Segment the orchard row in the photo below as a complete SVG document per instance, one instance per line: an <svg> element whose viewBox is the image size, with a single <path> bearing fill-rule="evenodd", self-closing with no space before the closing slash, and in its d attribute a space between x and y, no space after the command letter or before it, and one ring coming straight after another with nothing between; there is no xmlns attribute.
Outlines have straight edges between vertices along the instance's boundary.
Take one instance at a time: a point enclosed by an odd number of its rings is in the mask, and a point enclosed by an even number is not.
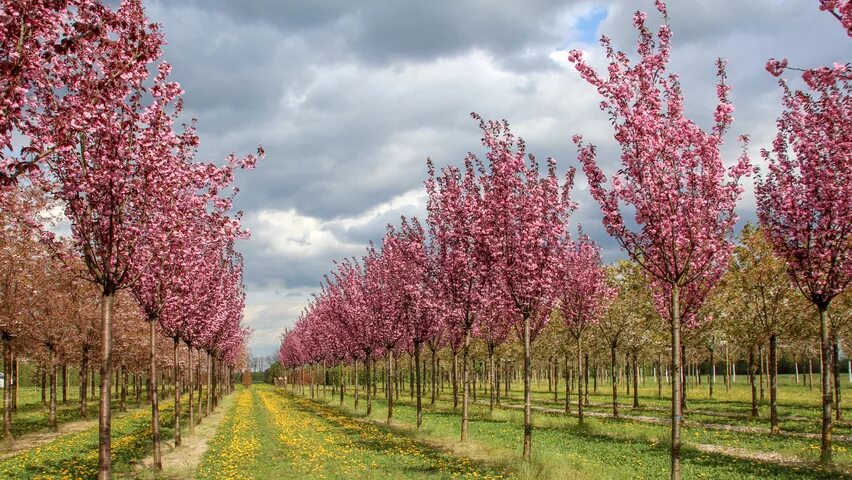
<svg viewBox="0 0 852 480"><path fill-rule="evenodd" d="M647 14L637 11L632 20L638 32L638 62L615 50L608 36L601 40L609 63L604 77L573 50L567 58L601 96L601 108L610 117L621 156L621 167L608 179L602 171L595 146L573 136L592 197L600 204L605 228L632 260L609 268L602 264L599 247L581 232L573 236L567 225L576 206L572 201L573 168L561 179L551 159L543 170L505 123L480 121L487 158L466 157L463 168L447 167L437 171L429 160L427 222L403 218L400 226L389 226L380 248L370 245L364 258L341 260L294 327L283 337L278 357L294 378L310 380L317 365L363 364L367 379L373 379L376 359L384 358L386 385L393 385L395 360L403 352L411 352L420 426L422 348L451 351L455 384L461 391L461 441L468 440L471 342L481 342L488 354L490 392L496 391L494 354L517 338L522 352L524 392L523 458L529 461L532 448L531 379L534 351L550 360L563 355L567 343L578 376L588 368L585 342L592 337L609 341L614 376L617 346L627 343L657 354L657 377L664 371L660 350L668 349L666 373L671 380L671 478L679 479L686 351L707 348L712 356L720 344L748 358L751 374L765 350L770 376L772 431L778 431L775 382L779 338L794 339L818 329L822 401L821 461L831 464L833 386L830 375L833 347L848 323L848 303L829 319L831 301L846 292L852 276L852 80L848 65L803 69L804 91L793 90L781 79L783 110L773 145L761 153L769 168L755 180L760 228L745 228L741 247L734 244L735 207L743 192L742 179L756 173L746 149L748 137L740 137L743 153L726 169L719 149L733 118L724 60L717 61L717 104L712 128L707 132L686 116L678 76L667 71L672 35L664 2L655 2L664 22L655 35L646 25ZM852 1L820 1L820 8L835 16L852 37ZM788 68L786 60L770 60L766 70L778 77ZM547 349L534 349L552 324L558 332ZM577 382L579 419L583 420L583 382ZM387 388L388 421L393 417L393 388ZM369 411L372 390L366 389Z"/></svg>
<svg viewBox="0 0 852 480"><path fill-rule="evenodd" d="M210 392L243 357L248 331L242 322L245 301L242 258L234 249L234 242L249 235L240 223L240 213L232 211L234 171L253 168L262 151L242 158L231 155L222 167L194 159L200 141L193 124L180 124L183 91L169 76L171 67L161 60L164 37L158 25L148 22L140 0L127 0L114 9L97 0L32 0L4 3L0 9L0 106L4 110L0 126L0 209L3 219L0 265L2 308L0 327L8 380L13 356L37 361L55 386L57 365L79 364L83 393L87 371L99 367L99 478L111 477L111 399L115 371L124 386L130 369L151 384L153 465L160 468L158 387L158 366L170 365L179 408L182 377L187 374L191 393L198 381L195 365L204 363ZM70 235L55 236L45 214L58 211L70 225ZM11 443L10 387L4 390L4 440ZM55 388L51 388L50 425L56 428ZM166 349L157 346L160 339L167 339ZM177 408L176 428L182 419Z"/></svg>

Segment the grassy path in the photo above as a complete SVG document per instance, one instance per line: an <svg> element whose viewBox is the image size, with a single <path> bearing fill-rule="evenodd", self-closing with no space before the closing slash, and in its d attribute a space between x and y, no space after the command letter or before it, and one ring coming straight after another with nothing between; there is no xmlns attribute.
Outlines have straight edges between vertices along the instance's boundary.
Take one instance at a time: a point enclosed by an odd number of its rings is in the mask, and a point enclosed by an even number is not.
<svg viewBox="0 0 852 480"><path fill-rule="evenodd" d="M239 393L234 405L219 429L199 467L199 478L248 479L292 478L319 479L375 479L398 478L415 479L452 478L509 478L509 473L503 468L489 466L432 446L374 423L353 418L337 410L265 385L256 385Z"/></svg>

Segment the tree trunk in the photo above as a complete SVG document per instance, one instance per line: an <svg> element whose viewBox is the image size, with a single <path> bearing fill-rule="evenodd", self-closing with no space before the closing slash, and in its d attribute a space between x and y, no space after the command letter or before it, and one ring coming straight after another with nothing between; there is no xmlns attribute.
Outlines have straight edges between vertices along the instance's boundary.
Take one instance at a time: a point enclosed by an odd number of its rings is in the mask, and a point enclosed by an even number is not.
<svg viewBox="0 0 852 480"><path fill-rule="evenodd" d="M835 334L832 344L833 355L832 368L835 398L835 411L836 413L835 418L838 422L843 420L841 405L841 400L840 377L839 372L840 368L839 347L839 343L836 335Z"/></svg>
<svg viewBox="0 0 852 480"><path fill-rule="evenodd" d="M489 411L493 412L494 407L495 403L495 393L496 377L494 357L494 345L488 345L489 377Z"/></svg>
<svg viewBox="0 0 852 480"><path fill-rule="evenodd" d="M173 369L174 375L174 397L175 401L174 436L174 443L175 447L181 446L181 433L180 426L181 404L181 387L179 365L179 348L180 340L175 336L173 347L173 358L174 364Z"/></svg>
<svg viewBox="0 0 852 480"><path fill-rule="evenodd" d="M3 351L3 364L5 384L3 390L3 407L4 412L3 429L3 447L7 449L13 445L14 439L11 430L12 425L11 396L10 380L12 377L12 367L10 338L5 333L2 337Z"/></svg>
<svg viewBox="0 0 852 480"><path fill-rule="evenodd" d="M611 353L611 371L612 393L612 399L613 417L618 419L619 415L618 408L617 385L617 380L616 365L617 357L616 350L617 346L611 343L610 347Z"/></svg>
<svg viewBox="0 0 852 480"><path fill-rule="evenodd" d="M524 312L523 319L523 344L524 366L524 429L523 452L523 459L528 462L531 460L531 436L532 432L531 415L531 390L530 386L531 374L531 338L529 313Z"/></svg>
<svg viewBox="0 0 852 480"><path fill-rule="evenodd" d="M751 417L758 417L758 406L757 391L756 378L757 366L755 362L755 356L754 349L753 347L749 349L748 369L749 367L749 379L751 387Z"/></svg>
<svg viewBox="0 0 852 480"><path fill-rule="evenodd" d="M338 381L339 387L339 403L341 409L344 404L344 375L343 362L341 361L338 368L339 370L339 377Z"/></svg>
<svg viewBox="0 0 852 480"><path fill-rule="evenodd" d="M812 380L813 378L813 366L812 357L808 355L808 386L809 390L812 390L813 386Z"/></svg>
<svg viewBox="0 0 852 480"><path fill-rule="evenodd" d="M770 408L770 415L771 433L779 433L778 417L777 410L777 352L777 336L773 334L769 339L769 366Z"/></svg>
<svg viewBox="0 0 852 480"><path fill-rule="evenodd" d="M88 376L88 351L84 348L79 375L80 414L82 419L88 419Z"/></svg>
<svg viewBox="0 0 852 480"><path fill-rule="evenodd" d="M371 367L372 361L371 357L369 353L367 353L365 361L366 379L367 405L366 413L369 418L372 410L372 399L373 395Z"/></svg>
<svg viewBox="0 0 852 480"><path fill-rule="evenodd" d="M454 412L457 409L459 401L458 394L458 352L453 350L452 375L453 404L453 408Z"/></svg>
<svg viewBox="0 0 852 480"><path fill-rule="evenodd" d="M715 380L715 361L714 350L712 347L710 350L710 368L708 372L708 376L709 398L712 399L713 397L713 388Z"/></svg>
<svg viewBox="0 0 852 480"><path fill-rule="evenodd" d="M54 432L58 431L57 416L57 376L56 353L54 348L50 346L49 351L50 355L49 364L50 371L49 378L50 385L49 414L49 429Z"/></svg>
<svg viewBox="0 0 852 480"><path fill-rule="evenodd" d="M464 332L462 364L463 399L462 408L462 419L460 441L465 442L468 438L468 424L469 406L470 374L468 364L470 337L470 328L465 328Z"/></svg>
<svg viewBox="0 0 852 480"><path fill-rule="evenodd" d="M391 423L393 411L394 391L393 385L394 377L393 367L394 362L393 355L393 349L388 348L387 351L387 399L388 403L387 408L387 423Z"/></svg>
<svg viewBox="0 0 852 480"><path fill-rule="evenodd" d="M127 412L126 400L128 387L127 389L128 374L124 365L120 366L120 378L121 382L120 399L120 412Z"/></svg>
<svg viewBox="0 0 852 480"><path fill-rule="evenodd" d="M820 318L820 345L822 366L820 373L822 390L821 394L822 404L821 454L820 462L824 465L829 465L832 461L832 414L831 416L832 403L831 380L828 367L830 363L831 353L831 346L829 341L830 335L829 329L830 325L827 316L827 310L828 304L824 305L817 305Z"/></svg>
<svg viewBox="0 0 852 480"><path fill-rule="evenodd" d="M570 390L571 386L569 374L569 356L566 350L564 357L564 368L565 392L565 404L564 406L566 415L570 413Z"/></svg>
<svg viewBox="0 0 852 480"><path fill-rule="evenodd" d="M353 390L354 400L354 411L357 412L359 404L359 382L360 384L358 373L358 361L356 357L353 361L353 386L354 392Z"/></svg>
<svg viewBox="0 0 852 480"><path fill-rule="evenodd" d="M577 393L578 403L578 422L582 425L584 421L583 400L583 375L584 369L583 360L581 331L580 333L579 330L575 339L577 346L578 377L578 388ZM586 384L586 390L588 387Z"/></svg>
<svg viewBox="0 0 852 480"><path fill-rule="evenodd" d="M436 376L437 374L436 353L435 349L431 349L431 358L432 362L431 375L431 396L430 405L434 405L436 400L437 386L437 382L438 380Z"/></svg>
<svg viewBox="0 0 852 480"><path fill-rule="evenodd" d="M207 358L207 379L206 386L207 388L205 398L205 417L210 414L212 400L213 386L213 360L212 356L209 352L206 354Z"/></svg>
<svg viewBox="0 0 852 480"><path fill-rule="evenodd" d="M421 346L420 342L414 342L415 370L416 405L416 427L418 431L422 425L422 402L421 379Z"/></svg>
<svg viewBox="0 0 852 480"><path fill-rule="evenodd" d="M67 364L63 362L61 369L62 381L63 379L62 386L62 403L67 405L67 385L68 381L67 368Z"/></svg>
<svg viewBox="0 0 852 480"><path fill-rule="evenodd" d="M639 374L637 353L635 348L632 353L633 375L633 408L639 408L638 385L638 378Z"/></svg>
<svg viewBox="0 0 852 480"><path fill-rule="evenodd" d="M194 379L193 350L189 342L186 342L188 357L188 371L189 379L188 377L189 413L189 433L194 434L195 421L194 402Z"/></svg>
<svg viewBox="0 0 852 480"><path fill-rule="evenodd" d="M114 299L115 295L113 291L106 289L101 299L101 351L100 384L99 436L99 480L109 480L111 476L111 391L112 369L112 327Z"/></svg>
<svg viewBox="0 0 852 480"><path fill-rule="evenodd" d="M151 421L152 433L153 467L155 471L162 471L160 443L159 420L159 413L156 360L156 327L157 319L155 318L150 320L149 344L150 348L149 357L149 373L151 384L151 405L152 417Z"/></svg>
<svg viewBox="0 0 852 480"><path fill-rule="evenodd" d="M681 476L680 466L681 448L681 423L682 419L681 400L681 361L680 357L681 351L679 297L679 285L672 285L670 310L672 314L671 322L672 342L672 395L671 399L672 405L671 440L671 480L680 480Z"/></svg>
<svg viewBox="0 0 852 480"><path fill-rule="evenodd" d="M761 345L758 345L758 361L760 365L759 374L759 394L761 404L764 400L764 373L765 369L764 362L764 357Z"/></svg>
<svg viewBox="0 0 852 480"><path fill-rule="evenodd" d="M583 392L584 400L584 404L588 406L590 405L589 396L589 364L588 353L584 353L584 366L583 364L584 370L584 388Z"/></svg>

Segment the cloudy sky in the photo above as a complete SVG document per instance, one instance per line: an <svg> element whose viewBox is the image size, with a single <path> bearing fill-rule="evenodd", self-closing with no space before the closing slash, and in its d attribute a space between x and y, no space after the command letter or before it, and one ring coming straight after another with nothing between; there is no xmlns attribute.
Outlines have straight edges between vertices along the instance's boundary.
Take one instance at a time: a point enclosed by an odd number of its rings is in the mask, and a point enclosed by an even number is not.
<svg viewBox="0 0 852 480"><path fill-rule="evenodd" d="M262 144L269 157L253 171L240 176L238 204L253 237L239 246L246 258L247 322L254 330L251 346L255 356L274 353L281 331L292 323L335 259L362 254L367 241L380 239L386 225L404 215L423 215L425 158L432 157L438 166L460 162L468 151L481 152L477 124L468 116L472 110L489 119L507 119L537 157L556 157L561 170L577 163L571 137L575 132L600 145L601 158L612 172L618 162L607 119L598 109L597 93L566 63L567 50L579 47L596 66L604 65L598 37L609 34L619 49L633 52L636 35L629 20L635 9L653 10L653 1L443 0L421 1L281 0L153 0L147 3L148 16L162 25L168 41L164 58L174 65L173 78L184 86L187 113L199 120L202 159L222 159L228 152L249 153ZM735 161L737 134L750 133L754 157L772 134L780 96L775 80L762 68L769 57L789 57L791 65L813 66L848 60L848 39L833 17L818 11L816 0L727 0L696 2L670 1L669 12L675 39L671 69L681 75L688 114L702 126L709 126L715 99L714 59L727 58L736 119L726 147L726 161ZM601 227L598 209L586 192L586 179L579 175L574 195L581 206L574 217L604 248L608 262L622 255ZM739 213L744 220L755 218L750 179ZM652 11L650 21L656 25L661 18Z"/></svg>

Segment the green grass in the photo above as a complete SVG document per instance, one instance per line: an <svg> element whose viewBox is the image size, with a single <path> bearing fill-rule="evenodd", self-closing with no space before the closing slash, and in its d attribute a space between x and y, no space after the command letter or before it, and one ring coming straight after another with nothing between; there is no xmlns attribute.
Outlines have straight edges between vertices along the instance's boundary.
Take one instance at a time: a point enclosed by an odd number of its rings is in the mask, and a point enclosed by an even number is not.
<svg viewBox="0 0 852 480"><path fill-rule="evenodd" d="M582 478L587 479L668 478L670 426L620 419L587 417L585 424L579 427L576 417L555 413L534 412L533 461L529 467L519 460L523 433L521 411L503 408L490 413L486 404L487 398L479 392L479 403L471 406L470 441L468 445L459 445L460 415L453 411L451 397L447 390L435 407L427 406L424 416L424 428L416 437L470 452L477 458L500 458L522 478ZM684 428L683 478L768 479L809 479L852 478L848 473L852 464L852 443L835 440L834 457L839 466L833 470L824 470L815 465L819 452L819 440L815 439L755 433L710 430L702 427L697 422L746 426L768 427L768 406L762 405L759 419L750 418L750 388L741 376L731 391L726 393L721 381L715 386L714 399L710 399L705 385L690 387L687 414L688 425ZM819 433L819 393L783 378L778 401L782 429L790 432ZM663 398L656 398L656 386L649 383L639 389L641 409L633 409L628 405L620 405L621 415L668 416L667 384L663 389ZM744 460L728 454L704 453L693 447L699 444L717 445L748 454L775 453L804 464L786 466L773 463ZM415 421L415 412L405 391L395 406L394 418L410 427ZM586 409L610 414L610 385L599 385L597 394L590 394L590 402L603 404ZM554 402L545 385L536 385L535 404L543 407L564 408L564 391L560 393L560 402ZM375 401L371 419L379 421L386 417L386 402L381 398ZM512 390L510 398L502 403L521 404L522 393ZM344 411L353 416L353 399L347 395ZM849 424L841 422L836 432L844 434L849 431ZM321 401L336 406L339 400L331 397L330 393ZM359 415L363 415L365 404L362 391ZM576 397L572 395L571 412L576 412ZM633 401L621 393L621 402ZM705 414L689 413L700 410Z"/></svg>
<svg viewBox="0 0 852 480"><path fill-rule="evenodd" d="M93 478L97 475L98 461L98 427L96 422L93 426L79 432L60 435L49 442L0 461L0 478L8 479L63 478ZM134 408L126 413L118 413L116 408L113 415L112 428L112 454L113 470L116 478L122 478L131 472L135 464L151 453L151 417L150 408L146 402L141 408ZM171 439L174 434L174 409L173 402L167 400L160 404L160 433L163 440ZM188 404L184 395L182 403L182 415L188 419ZM21 404L19 408L19 414L26 411L33 404ZM96 410L91 414L97 416ZM21 398L29 398L26 394Z"/></svg>
<svg viewBox="0 0 852 480"><path fill-rule="evenodd" d="M202 461L200 478L255 478L259 479L278 478L374 479L397 478L415 479L452 478L509 478L507 468L474 461L414 439L405 433L372 423L360 421L331 408L266 385L255 385L240 395L218 431Z"/></svg>

